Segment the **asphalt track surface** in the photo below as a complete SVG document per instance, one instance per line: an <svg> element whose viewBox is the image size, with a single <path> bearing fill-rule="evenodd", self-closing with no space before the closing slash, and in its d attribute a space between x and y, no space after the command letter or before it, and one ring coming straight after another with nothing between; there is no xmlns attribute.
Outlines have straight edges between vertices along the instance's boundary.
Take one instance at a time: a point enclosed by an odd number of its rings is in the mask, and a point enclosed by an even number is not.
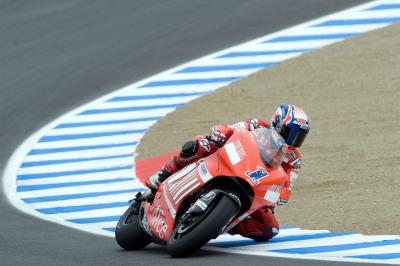
<svg viewBox="0 0 400 266"><path fill-rule="evenodd" d="M254 38L368 1L362 0L269 0L190 1L186 0L154 1L147 0L139 1L74 1L50 0L30 1L0 0L0 160L0 169L4 169L7 160L23 140L49 122L68 111L100 96L146 77L190 60ZM176 265L180 264L205 265L241 265L245 264L280 265L347 265L347 263L293 260L219 253L201 250L189 259L170 259L163 247L151 246L144 251L136 252L127 252L120 250L112 239L90 234L40 220L22 213L10 206L2 194L0 209L0 265Z"/></svg>

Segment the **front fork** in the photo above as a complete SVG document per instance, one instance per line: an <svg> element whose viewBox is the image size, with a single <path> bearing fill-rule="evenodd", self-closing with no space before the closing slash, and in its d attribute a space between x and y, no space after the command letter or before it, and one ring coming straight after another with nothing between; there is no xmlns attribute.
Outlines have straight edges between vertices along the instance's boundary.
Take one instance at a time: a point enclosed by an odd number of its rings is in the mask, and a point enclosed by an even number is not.
<svg viewBox="0 0 400 266"><path fill-rule="evenodd" d="M147 233L152 240L155 244L158 240L157 239L153 237L150 226L148 222L147 217L143 208L143 203L145 202L152 203L154 199L154 193L150 190L146 190L144 193L140 192L137 193L133 199L129 200L130 207L131 206L134 210L135 214L139 215L139 225L143 231Z"/></svg>

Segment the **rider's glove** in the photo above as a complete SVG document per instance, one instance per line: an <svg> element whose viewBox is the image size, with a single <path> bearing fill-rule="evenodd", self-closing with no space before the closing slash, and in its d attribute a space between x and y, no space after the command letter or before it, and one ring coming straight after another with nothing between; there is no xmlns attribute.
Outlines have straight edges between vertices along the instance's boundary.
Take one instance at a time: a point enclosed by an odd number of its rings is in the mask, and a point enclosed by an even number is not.
<svg viewBox="0 0 400 266"><path fill-rule="evenodd" d="M226 141L226 135L220 131L217 127L213 127L211 131L209 136L207 136L207 139L210 141L214 142L218 147L222 147L225 143Z"/></svg>

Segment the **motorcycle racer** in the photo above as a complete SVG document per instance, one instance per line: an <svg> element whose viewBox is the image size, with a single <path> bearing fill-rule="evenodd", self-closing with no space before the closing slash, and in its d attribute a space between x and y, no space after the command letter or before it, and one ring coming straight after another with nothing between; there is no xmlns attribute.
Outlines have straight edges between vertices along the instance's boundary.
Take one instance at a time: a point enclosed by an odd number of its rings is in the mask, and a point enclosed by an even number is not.
<svg viewBox="0 0 400 266"><path fill-rule="evenodd" d="M301 166L301 157L298 149L302 144L309 131L310 125L310 120L304 111L300 108L294 105L288 104L281 104L273 114L270 123L259 119L250 119L230 125L220 125L213 127L209 135L204 137L200 135L196 136L194 140L190 140L183 145L180 153L174 156L162 167L160 171L147 178L146 185L155 191L161 183L171 175L186 166L213 153L223 146L235 130L245 130L252 131L258 128L271 128L276 130L285 140L288 146L285 158L282 163L282 167L287 175L287 180L282 189L277 205L285 205L288 201L293 187L298 177ZM272 208L262 208L253 213L228 232L231 234L239 234L245 237L251 238L257 241L267 241L279 233L279 225Z"/></svg>

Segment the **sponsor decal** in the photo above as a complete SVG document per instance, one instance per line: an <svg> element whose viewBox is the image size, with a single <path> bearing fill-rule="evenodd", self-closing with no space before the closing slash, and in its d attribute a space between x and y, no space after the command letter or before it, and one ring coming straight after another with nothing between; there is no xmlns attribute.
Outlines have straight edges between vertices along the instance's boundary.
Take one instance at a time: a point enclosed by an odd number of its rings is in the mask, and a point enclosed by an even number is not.
<svg viewBox="0 0 400 266"><path fill-rule="evenodd" d="M202 138L199 142L202 147L208 152L210 152L211 148L210 149L210 144L208 140L203 138L203 140Z"/></svg>
<svg viewBox="0 0 400 266"><path fill-rule="evenodd" d="M296 158L296 154L292 151L287 152L285 153L285 157L283 159L284 162L287 163L291 160L297 159Z"/></svg>
<svg viewBox="0 0 400 266"><path fill-rule="evenodd" d="M240 204L241 202L238 196L232 193L229 193L229 196L234 199L234 200Z"/></svg>
<svg viewBox="0 0 400 266"><path fill-rule="evenodd" d="M298 158L298 159L294 161L291 163L290 164L290 165L300 167L301 165L301 158Z"/></svg>
<svg viewBox="0 0 400 266"><path fill-rule="evenodd" d="M264 199L272 203L274 203L278 202L280 195L282 187L277 185L272 185L266 192Z"/></svg>
<svg viewBox="0 0 400 266"><path fill-rule="evenodd" d="M204 162L203 161L200 165L200 170L202 175L207 175L208 174L208 170Z"/></svg>
<svg viewBox="0 0 400 266"><path fill-rule="evenodd" d="M211 191L207 193L201 198L207 201L214 199L216 195L214 191Z"/></svg>
<svg viewBox="0 0 400 266"><path fill-rule="evenodd" d="M142 220L142 223L143 227L147 233L148 232L151 236L151 231L147 218L146 214L144 213Z"/></svg>
<svg viewBox="0 0 400 266"><path fill-rule="evenodd" d="M195 164L191 164L193 165L188 168L184 169L178 174L174 176L170 179L168 179L168 189L174 203L177 204L187 195L200 185L200 181L197 177L195 169L196 168Z"/></svg>
<svg viewBox="0 0 400 266"><path fill-rule="evenodd" d="M203 210L203 211L207 209L208 205L205 203L200 199L198 199L195 203L194 205L198 206L199 208Z"/></svg>
<svg viewBox="0 0 400 266"><path fill-rule="evenodd" d="M196 164L195 163L191 163L193 164L190 164L179 171L172 175L168 178L168 183L170 184L180 179L187 174L191 172L196 168Z"/></svg>
<svg viewBox="0 0 400 266"><path fill-rule="evenodd" d="M174 219L176 215L176 212L168 196L167 195L166 190L167 192L167 188L165 184L167 182L163 183L163 191L162 189L164 200L165 198L165 202L166 202L171 215L172 215Z"/></svg>
<svg viewBox="0 0 400 266"><path fill-rule="evenodd" d="M168 230L168 226L165 222L165 215L163 211L160 207L161 206L157 206L154 210L153 215L153 219L152 217L151 223L157 233L160 239L161 238L162 239L164 235L167 231Z"/></svg>
<svg viewBox="0 0 400 266"><path fill-rule="evenodd" d="M212 180L212 176L209 172L205 163L203 162L205 161L201 161L198 168L199 169L198 172L199 170L199 175L204 183L208 182L211 178Z"/></svg>
<svg viewBox="0 0 400 266"><path fill-rule="evenodd" d="M257 170L253 171L249 171L245 172L245 176L246 175L253 180L252 181L256 184L259 184L260 181L259 180L269 175L266 169L262 167L258 166L257 165Z"/></svg>
<svg viewBox="0 0 400 266"><path fill-rule="evenodd" d="M246 155L246 154L242 146L240 141L236 141L238 142L234 142L234 146L240 158L241 161Z"/></svg>
<svg viewBox="0 0 400 266"><path fill-rule="evenodd" d="M230 160L232 165L234 165L240 162L241 160L240 156L237 151L233 142L232 142L225 145L224 148L225 149L228 156Z"/></svg>
<svg viewBox="0 0 400 266"><path fill-rule="evenodd" d="M304 121L304 122L302 121L297 120L293 121L293 124L297 125L302 129L303 129L307 130L309 127L309 123Z"/></svg>
<svg viewBox="0 0 400 266"><path fill-rule="evenodd" d="M234 165L240 162L246 155L246 154L242 146L240 141L237 141L226 144L224 147L231 162L233 166Z"/></svg>

